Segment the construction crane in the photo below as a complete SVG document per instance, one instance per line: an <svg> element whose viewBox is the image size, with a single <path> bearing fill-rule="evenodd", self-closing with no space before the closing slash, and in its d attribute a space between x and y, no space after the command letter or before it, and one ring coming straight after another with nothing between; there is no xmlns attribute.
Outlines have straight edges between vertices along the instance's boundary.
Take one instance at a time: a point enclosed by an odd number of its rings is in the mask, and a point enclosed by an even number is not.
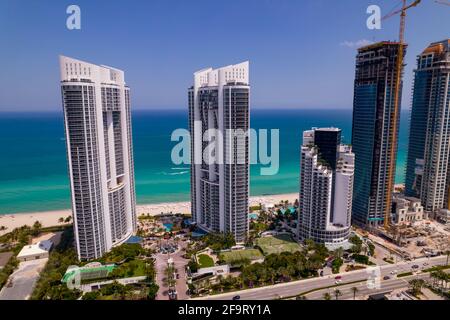
<svg viewBox="0 0 450 320"><path fill-rule="evenodd" d="M450 2L441 0L435 0L435 3L441 4L445 5L450 6Z"/></svg>
<svg viewBox="0 0 450 320"><path fill-rule="evenodd" d="M395 160L395 151L397 143L397 119L399 112L399 101L401 86L400 87L402 70L404 64L403 59L405 44L404 40L406 17L406 11L420 4L422 0L416 0L407 6L407 0L402 0L402 8L394 11L383 17L382 21L400 13L399 47L396 64L396 75L394 99L394 113L390 120L390 127L393 133L392 136L392 144L390 150L390 167L388 171L388 188L384 222L384 227L387 231L390 225L391 205L393 190L393 174L394 174L396 165Z"/></svg>

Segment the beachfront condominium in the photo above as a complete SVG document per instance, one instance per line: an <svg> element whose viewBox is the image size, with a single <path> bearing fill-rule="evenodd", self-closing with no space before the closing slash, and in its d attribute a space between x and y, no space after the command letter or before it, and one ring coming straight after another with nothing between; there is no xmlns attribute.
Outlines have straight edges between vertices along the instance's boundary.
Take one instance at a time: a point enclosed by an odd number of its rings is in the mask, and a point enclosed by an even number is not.
<svg viewBox="0 0 450 320"><path fill-rule="evenodd" d="M450 82L450 38L443 41L432 43L418 56L414 82L413 100L411 110L409 142L405 186L405 193L409 196L419 197L426 213L433 215L437 214L441 209L450 209Z"/></svg>
<svg viewBox="0 0 450 320"><path fill-rule="evenodd" d="M355 171L352 218L354 224L364 228L375 228L385 223L385 216L389 220L391 209L391 200L395 175L395 168L397 153L399 123L403 66L399 61L400 44L396 42L381 42L358 49L354 87L354 97L352 131L352 149L355 154ZM402 50L403 56L406 50Z"/></svg>
<svg viewBox="0 0 450 320"><path fill-rule="evenodd" d="M314 128L303 133L303 143L301 147L301 160L298 225L298 239L302 241L310 239L316 242L325 244L328 248L333 249L346 245L350 235L354 170L354 156L350 146L341 144L341 130L337 128Z"/></svg>
<svg viewBox="0 0 450 320"><path fill-rule="evenodd" d="M209 232L231 233L238 243L245 241L248 231L249 164L249 138L247 134L249 127L249 62L245 62L216 69L208 68L194 73L194 84L189 90L189 125L191 136L191 203L193 219L199 227ZM208 152L211 141L215 141L214 151Z"/></svg>
<svg viewBox="0 0 450 320"><path fill-rule="evenodd" d="M70 58L60 56L61 88L65 127L74 223L74 230L79 260L89 260L99 258L113 247L126 241L136 230L135 196L129 88L125 85L124 72L114 68L96 65Z"/></svg>

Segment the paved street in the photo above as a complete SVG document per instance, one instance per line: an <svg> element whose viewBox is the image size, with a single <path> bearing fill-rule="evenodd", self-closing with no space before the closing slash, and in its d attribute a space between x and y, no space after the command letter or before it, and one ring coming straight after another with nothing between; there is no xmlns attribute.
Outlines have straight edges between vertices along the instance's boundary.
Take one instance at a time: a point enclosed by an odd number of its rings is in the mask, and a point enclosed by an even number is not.
<svg viewBox="0 0 450 320"><path fill-rule="evenodd" d="M379 288L372 288L368 287L367 282L356 283L347 285L339 286L339 290L342 294L342 296L339 296L339 300L353 299L353 293L352 288L355 287L358 289L356 297L360 296L364 296L387 292L397 289L404 288L408 287L408 281L414 278L429 279L429 273L423 273L425 274L413 275L408 277L396 278L392 278L388 280L381 280ZM335 287L326 289L315 291L305 295L307 299L312 300L323 300L323 295L327 292L330 294L332 299L335 299L334 291Z"/></svg>
<svg viewBox="0 0 450 320"><path fill-rule="evenodd" d="M400 262L396 264L389 264L378 267L338 274L280 284L258 288L250 289L228 293L198 298L195 299L220 300L228 300L239 294L242 300L267 300L293 296L316 289L334 285L336 281L335 277L339 275L342 277L342 288L347 288L343 286L348 282L365 281L361 284L367 287L366 281L370 276L369 271L374 270L375 274L380 279L381 290L396 286L406 279L386 280L381 280L384 276L388 275L392 278L391 272L395 270L399 273L409 272L415 269L410 268L414 265L418 265L420 269L426 269L436 265L443 265L447 261L445 256L430 258L424 258L406 262ZM353 283L349 288L356 286Z"/></svg>
<svg viewBox="0 0 450 320"><path fill-rule="evenodd" d="M155 265L157 273L156 278L156 282L160 288L157 295L156 300L168 300L168 287L165 286L163 280L165 276L164 271L167 267L168 258L172 258L176 269L179 275L179 279L177 279L176 288L178 296L178 300L183 300L188 299L187 290L186 280L185 267L188 261L181 256L185 253L180 249L186 246L184 242L179 242L180 248L178 251L170 255L158 253L155 258Z"/></svg>
<svg viewBox="0 0 450 320"><path fill-rule="evenodd" d="M29 298L39 277L40 273L45 266L48 260L46 257L45 259L41 259L23 262L20 263L17 270L10 276L6 286L4 286L0 292L0 300L25 300ZM11 287L7 286L9 282L13 283Z"/></svg>

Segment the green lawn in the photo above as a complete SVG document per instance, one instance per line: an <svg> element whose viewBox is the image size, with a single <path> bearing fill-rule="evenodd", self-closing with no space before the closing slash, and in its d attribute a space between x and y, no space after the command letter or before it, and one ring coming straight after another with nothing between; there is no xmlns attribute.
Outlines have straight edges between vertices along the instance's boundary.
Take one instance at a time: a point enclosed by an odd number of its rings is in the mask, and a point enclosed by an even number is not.
<svg viewBox="0 0 450 320"><path fill-rule="evenodd" d="M213 267L214 266L214 262L212 258L209 256L205 254L201 254L197 256L198 262L201 268Z"/></svg>
<svg viewBox="0 0 450 320"><path fill-rule="evenodd" d="M291 252L300 251L301 249L300 245L296 242L292 240L292 238L288 235L279 235L275 236L262 237L256 240L256 245L260 247L264 255L268 255L273 253L278 254L282 252Z"/></svg>
<svg viewBox="0 0 450 320"><path fill-rule="evenodd" d="M232 251L224 252L220 254L220 259L224 261L228 264L233 264L233 262L237 261L241 261L244 259L253 260L257 260L263 258L263 256L261 252L257 249L245 249L243 250L236 250Z"/></svg>

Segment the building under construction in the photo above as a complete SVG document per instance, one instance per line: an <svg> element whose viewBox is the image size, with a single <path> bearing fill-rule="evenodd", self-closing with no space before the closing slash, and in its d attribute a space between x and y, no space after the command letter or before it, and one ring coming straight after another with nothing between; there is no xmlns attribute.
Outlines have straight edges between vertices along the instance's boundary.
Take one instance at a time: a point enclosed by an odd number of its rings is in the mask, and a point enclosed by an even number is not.
<svg viewBox="0 0 450 320"><path fill-rule="evenodd" d="M353 223L364 228L373 228L383 225L387 212L390 216L390 207L395 175L395 165L397 154L397 139L399 127L403 65L398 66L399 61L403 61L407 46L398 42L389 42L385 41L360 48L356 58L356 70L354 86L354 97L352 135L352 148L355 155L355 171L352 216ZM401 51L402 59L397 60Z"/></svg>

